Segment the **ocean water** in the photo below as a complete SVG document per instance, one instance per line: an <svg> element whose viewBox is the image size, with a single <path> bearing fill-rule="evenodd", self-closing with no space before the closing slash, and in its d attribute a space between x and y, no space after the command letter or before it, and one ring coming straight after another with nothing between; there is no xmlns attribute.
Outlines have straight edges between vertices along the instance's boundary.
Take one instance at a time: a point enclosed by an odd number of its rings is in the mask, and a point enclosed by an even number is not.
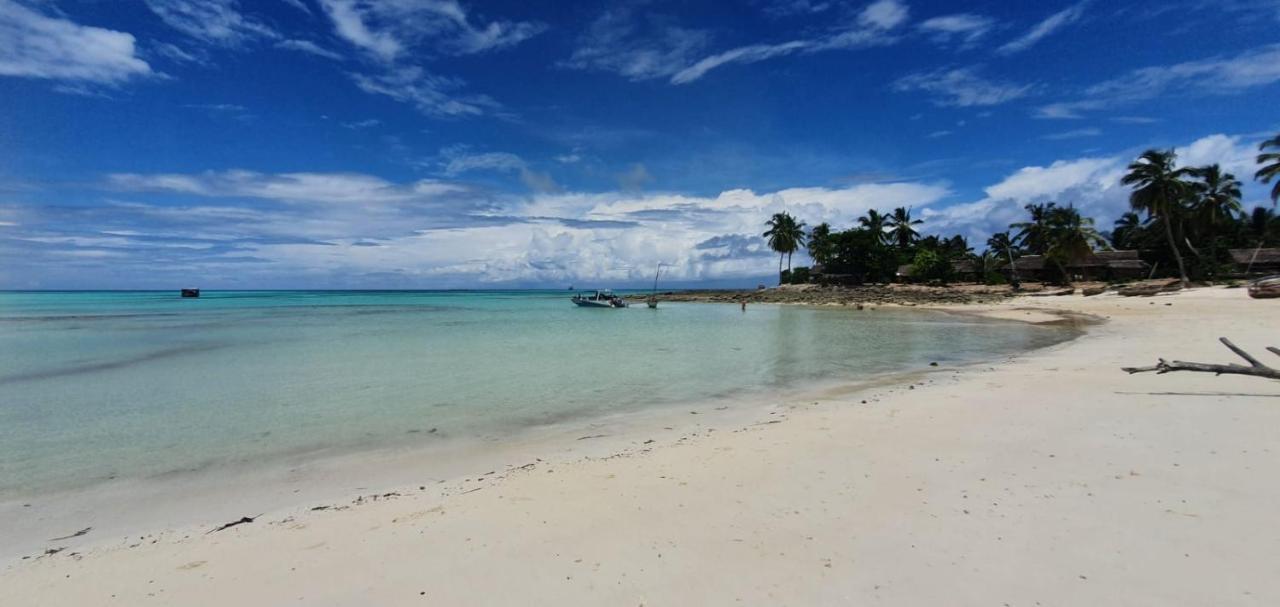
<svg viewBox="0 0 1280 607"><path fill-rule="evenodd" d="M810 307L751 305L744 314L736 305L663 303L657 311L640 306L619 310L576 309L565 292L531 291L433 292L206 292L201 299L180 299L175 292L0 292L0 499L79 487L121 478L139 478L267 459L438 440L442 437L487 436L534 425L655 406L790 389L820 381L857 381L881 374L991 358L1064 340L1064 330L906 310L861 311Z"/></svg>

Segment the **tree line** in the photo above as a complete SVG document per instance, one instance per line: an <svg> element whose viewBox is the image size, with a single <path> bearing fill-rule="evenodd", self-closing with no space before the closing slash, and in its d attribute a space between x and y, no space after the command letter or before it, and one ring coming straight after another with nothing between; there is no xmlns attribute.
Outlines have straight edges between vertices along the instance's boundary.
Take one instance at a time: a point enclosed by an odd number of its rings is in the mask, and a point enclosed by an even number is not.
<svg viewBox="0 0 1280 607"><path fill-rule="evenodd" d="M1133 189L1129 196L1130 210L1117 219L1109 232L1102 232L1071 203L1046 202L1024 205L1028 217L989 237L984 252L976 253L964 236L922 236L916 228L924 222L912 217L910 208L900 206L887 215L873 208L857 219L857 225L839 232L824 222L806 231L806 224L788 213L775 213L766 223L769 229L763 234L772 250L778 253L780 282L801 283L810 281L810 267L791 268L791 256L803 247L826 276L838 276L850 283L879 283L893 281L900 266L909 265L914 279L948 281L957 261L970 261L979 278L993 284L1005 281L999 270L1023 255L1041 255L1060 280L1068 280L1067 267L1100 250L1141 250L1143 258L1183 281L1215 278L1230 269L1229 249L1280 245L1280 220L1274 209L1280 198L1280 135L1260 143L1255 180L1273 185L1270 194L1273 208L1259 206L1246 213L1241 202L1241 181L1218 165L1179 167L1173 150L1147 150L1130 164L1120 183Z"/></svg>

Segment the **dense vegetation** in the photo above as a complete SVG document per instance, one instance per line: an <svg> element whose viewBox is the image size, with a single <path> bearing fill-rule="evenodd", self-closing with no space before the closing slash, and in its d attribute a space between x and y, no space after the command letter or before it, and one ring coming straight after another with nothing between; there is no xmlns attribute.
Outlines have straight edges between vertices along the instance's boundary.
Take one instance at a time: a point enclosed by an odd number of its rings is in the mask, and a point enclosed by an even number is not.
<svg viewBox="0 0 1280 607"><path fill-rule="evenodd" d="M1131 187L1130 210L1117 219L1109 232L1099 232L1092 218L1083 216L1071 203L1046 202L1026 205L1027 219L989 237L983 252L977 254L964 236L923 235L915 228L924 222L913 217L910 208L898 207L888 214L871 209L852 227L838 232L824 222L805 232L805 224L784 211L771 217L765 235L772 250L779 253L780 282L805 283L812 279L810 268L791 269L790 256L804 246L824 276L852 283L886 283L894 280L900 266L909 266L913 280L945 282L951 280L960 261L983 281L998 284L1006 279L1001 270L1024 254L1043 255L1048 273L1060 280L1068 279L1067 267L1098 250L1135 250L1163 276L1176 276L1183 280L1217 278L1230 269L1229 249L1280 246L1280 219L1274 209L1260 206L1246 213L1241 202L1241 181L1217 165L1178 168L1174 151L1147 150L1130 164L1121 184ZM1256 180L1275 184L1271 190L1272 207L1280 200L1280 135L1261 143ZM785 257L788 269L781 269Z"/></svg>

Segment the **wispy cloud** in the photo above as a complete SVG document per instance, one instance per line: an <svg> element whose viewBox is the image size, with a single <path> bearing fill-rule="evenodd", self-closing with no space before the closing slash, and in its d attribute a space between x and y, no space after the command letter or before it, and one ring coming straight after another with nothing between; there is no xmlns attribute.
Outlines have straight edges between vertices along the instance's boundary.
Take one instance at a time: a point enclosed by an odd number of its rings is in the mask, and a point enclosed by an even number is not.
<svg viewBox="0 0 1280 607"><path fill-rule="evenodd" d="M886 45L897 41L893 33L909 19L909 7L898 0L876 0L859 11L851 24L840 27L826 35L811 39L795 40L780 43L751 45L735 48L704 58L674 74L671 79L672 84L687 84L702 77L711 70L724 65L736 63L743 64L753 63L798 52L816 52L834 50L846 50Z"/></svg>
<svg viewBox="0 0 1280 607"><path fill-rule="evenodd" d="M524 185L535 192L554 192L560 189L549 174L533 170L525 160L517 155L505 152L471 152L468 146L454 146L443 149L439 155L444 174L449 177L456 177L469 172L478 171L493 171L501 173L516 173Z"/></svg>
<svg viewBox="0 0 1280 607"><path fill-rule="evenodd" d="M893 85L894 89L901 92L925 92L934 96L934 103L941 106L967 107L996 105L1024 97L1034 91L1034 85L995 81L982 78L977 67L958 67L910 74L897 80Z"/></svg>
<svg viewBox="0 0 1280 607"><path fill-rule="evenodd" d="M564 68L613 72L631 80L644 80L669 77L689 66L708 44L711 36L705 31L684 28L671 24L669 19L649 14L638 15L630 6L617 6L608 9L591 23L585 32L578 38L575 50L568 59L559 64Z"/></svg>
<svg viewBox="0 0 1280 607"><path fill-rule="evenodd" d="M166 192L207 197L238 197L300 203L367 204L405 202L465 191L461 186L433 180L421 180L408 184L396 184L378 177L356 173L295 173L269 174L244 170L217 171L192 174L153 174L119 173L109 175L107 181L109 187L123 191Z"/></svg>
<svg viewBox="0 0 1280 607"><path fill-rule="evenodd" d="M424 0L417 2L404 2L400 0L319 0L339 37L358 49L376 63L372 73L353 73L352 78L360 89L368 93L384 95L413 105L425 114L440 117L453 117L482 114L499 106L496 102L484 95L465 95L457 93L465 84L459 79L434 74L422 68L415 60L415 56L427 53L454 55L469 55L511 47L543 31L546 26L533 22L493 21L481 26L474 25L463 7L454 0Z"/></svg>
<svg viewBox="0 0 1280 607"><path fill-rule="evenodd" d="M1021 36L999 47L998 52L1004 54L1012 54L1027 50L1045 38L1063 28L1080 21L1085 16L1085 9L1090 0L1085 0L1053 14L1037 24Z"/></svg>
<svg viewBox="0 0 1280 607"><path fill-rule="evenodd" d="M261 39L275 39L280 37L279 33L264 23L241 12L238 0L145 0L148 7L168 25L202 42L229 47L237 47L245 43Z"/></svg>
<svg viewBox="0 0 1280 607"><path fill-rule="evenodd" d="M946 45L955 44L963 48L971 47L988 34L996 24L992 18L969 13L956 14L936 17L931 18L920 23L916 28L936 43Z"/></svg>
<svg viewBox="0 0 1280 607"><path fill-rule="evenodd" d="M456 0L422 0L414 3L395 0L319 0L333 23L337 34L352 44L388 62L417 47L425 47L441 53L455 55L473 54L511 47L544 31L545 25L534 22L493 21L480 26L473 25L466 11Z"/></svg>
<svg viewBox="0 0 1280 607"><path fill-rule="evenodd" d="M1081 118L1084 112L1106 109L1172 94L1186 96L1229 95L1280 81L1280 43L1251 49L1232 58L1216 58L1137 69L1123 76L1096 84L1088 88L1079 100L1049 104L1038 109L1037 116L1043 118Z"/></svg>
<svg viewBox="0 0 1280 607"><path fill-rule="evenodd" d="M870 47L890 44L898 40L894 34L909 18L909 8L898 0L877 0L859 10L852 19L815 36L778 42L745 45L698 58L711 39L707 32L673 26L668 20L637 16L629 7L612 8L597 19L580 39L572 56L560 64L564 67L614 72L633 80L668 78L672 84L688 84L703 77L712 70L729 64L750 64L793 54Z"/></svg>
<svg viewBox="0 0 1280 607"><path fill-rule="evenodd" d="M311 41L295 39L288 39L280 41L276 45L277 48L291 50L305 53L337 61L343 61L343 56L338 53L324 48Z"/></svg>
<svg viewBox="0 0 1280 607"><path fill-rule="evenodd" d="M151 66L137 55L134 36L128 33L103 28L80 25L66 19L47 16L10 0L0 0L0 76L10 76L45 79L79 84L118 85L132 79L154 75Z"/></svg>
<svg viewBox="0 0 1280 607"><path fill-rule="evenodd" d="M1094 137L1102 135L1101 129L1095 128L1083 128L1043 135L1040 139L1055 141Z"/></svg>

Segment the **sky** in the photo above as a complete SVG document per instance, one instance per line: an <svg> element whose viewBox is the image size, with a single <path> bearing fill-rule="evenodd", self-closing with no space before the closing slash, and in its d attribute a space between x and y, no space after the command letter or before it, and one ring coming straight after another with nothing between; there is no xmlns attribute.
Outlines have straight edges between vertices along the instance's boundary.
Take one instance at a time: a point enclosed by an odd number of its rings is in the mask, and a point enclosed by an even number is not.
<svg viewBox="0 0 1280 607"><path fill-rule="evenodd" d="M1271 204L1253 178L1257 143L1280 132L1280 0L1172 0L1165 2L743 0L739 2L357 0L0 0L0 288L410 288L621 287L647 284L661 262L666 285L752 285L776 277L777 259L761 237L767 217L783 210L810 224L850 227L867 209L911 208L925 233L964 234L976 245L1022 216L1025 203L1050 201L1075 205L1106 229L1127 207L1128 191L1117 183L1127 163L1145 148L1174 148L1185 165L1218 163L1245 182L1245 205Z"/></svg>

